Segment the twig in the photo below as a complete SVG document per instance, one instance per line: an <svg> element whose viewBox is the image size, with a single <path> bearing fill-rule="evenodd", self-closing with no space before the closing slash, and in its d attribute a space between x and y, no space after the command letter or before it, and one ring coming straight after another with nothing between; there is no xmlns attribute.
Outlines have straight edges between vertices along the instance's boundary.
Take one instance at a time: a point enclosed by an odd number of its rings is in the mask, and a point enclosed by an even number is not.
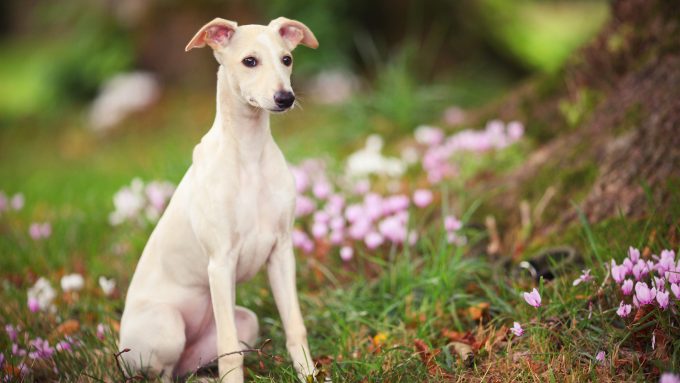
<svg viewBox="0 0 680 383"><path fill-rule="evenodd" d="M264 356L274 358L274 356L268 354L263 351L263 349L272 339L265 339L262 343L259 348L249 348L231 352L225 353L218 356L211 360L208 364L218 361L222 357L230 355L238 354L242 355L246 353L256 352L260 356Z"/></svg>
<svg viewBox="0 0 680 383"><path fill-rule="evenodd" d="M127 383L127 382L139 380L144 379L144 377L138 374L128 378L125 373L120 363L119 357L124 353L131 351L129 348L125 348L125 349L113 354L115 358L117 367L120 373L123 377L125 382Z"/></svg>

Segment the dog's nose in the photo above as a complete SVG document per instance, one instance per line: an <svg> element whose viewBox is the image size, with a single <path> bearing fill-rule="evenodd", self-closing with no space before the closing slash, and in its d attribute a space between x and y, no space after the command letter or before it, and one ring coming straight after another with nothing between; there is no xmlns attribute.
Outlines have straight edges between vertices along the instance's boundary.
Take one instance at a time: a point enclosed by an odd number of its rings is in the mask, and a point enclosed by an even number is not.
<svg viewBox="0 0 680 383"><path fill-rule="evenodd" d="M274 100L276 104L279 108L288 108L292 106L295 100L295 96L292 92L286 91L277 91L274 95Z"/></svg>

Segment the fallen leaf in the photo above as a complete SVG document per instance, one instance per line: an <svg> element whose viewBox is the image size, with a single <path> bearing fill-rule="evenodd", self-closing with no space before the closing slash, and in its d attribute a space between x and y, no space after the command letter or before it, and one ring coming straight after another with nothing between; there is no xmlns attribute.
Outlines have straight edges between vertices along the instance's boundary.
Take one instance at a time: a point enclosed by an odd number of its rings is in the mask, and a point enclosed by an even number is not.
<svg viewBox="0 0 680 383"><path fill-rule="evenodd" d="M58 326L55 331L57 335L66 336L72 335L80 330L80 324L77 320L73 319L69 319Z"/></svg>
<svg viewBox="0 0 680 383"><path fill-rule="evenodd" d="M451 345L456 353L460 358L464 366L468 367L472 367L474 363L474 353L471 347L467 344L459 342L452 342Z"/></svg>

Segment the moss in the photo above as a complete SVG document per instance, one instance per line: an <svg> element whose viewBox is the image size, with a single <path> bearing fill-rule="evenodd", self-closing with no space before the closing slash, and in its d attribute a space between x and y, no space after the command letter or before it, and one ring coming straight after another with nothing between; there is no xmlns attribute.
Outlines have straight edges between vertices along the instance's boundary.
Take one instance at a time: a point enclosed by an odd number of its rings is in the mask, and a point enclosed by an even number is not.
<svg viewBox="0 0 680 383"><path fill-rule="evenodd" d="M569 127L574 128L579 126L590 116L602 97L599 92L586 88L582 88L576 93L576 97L572 100L566 99L559 101L558 108L564 119Z"/></svg>

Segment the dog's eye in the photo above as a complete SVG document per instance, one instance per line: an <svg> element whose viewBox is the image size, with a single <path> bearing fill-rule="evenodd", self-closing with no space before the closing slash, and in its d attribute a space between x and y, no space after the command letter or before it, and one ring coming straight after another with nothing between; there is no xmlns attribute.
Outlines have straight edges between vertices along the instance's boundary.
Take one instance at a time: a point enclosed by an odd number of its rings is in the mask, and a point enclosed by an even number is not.
<svg viewBox="0 0 680 383"><path fill-rule="evenodd" d="M257 66L258 62L256 58L252 57L247 57L242 60L243 65L244 65L247 67L253 68L253 67Z"/></svg>
<svg viewBox="0 0 680 383"><path fill-rule="evenodd" d="M292 63L292 57L288 55L284 56L283 56L281 60L284 65L286 66L290 66Z"/></svg>

